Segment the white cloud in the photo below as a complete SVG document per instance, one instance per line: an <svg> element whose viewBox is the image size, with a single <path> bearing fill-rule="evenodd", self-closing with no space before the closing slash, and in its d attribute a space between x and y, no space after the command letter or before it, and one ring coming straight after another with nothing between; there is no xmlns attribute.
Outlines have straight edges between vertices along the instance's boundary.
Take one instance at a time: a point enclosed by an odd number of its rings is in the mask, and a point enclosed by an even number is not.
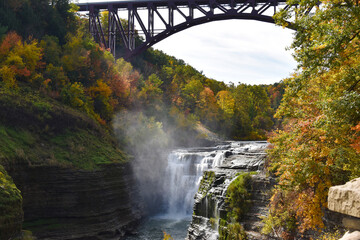
<svg viewBox="0 0 360 240"><path fill-rule="evenodd" d="M153 47L183 60L204 73L208 77L228 83L231 82L236 83L241 82L251 84L265 84L277 82L286 77L292 72L296 65L291 55L291 51L286 51L285 47L290 46L292 39L292 30L282 28L272 24L246 20L227 20L208 23L190 28L175 34L153 46Z"/></svg>

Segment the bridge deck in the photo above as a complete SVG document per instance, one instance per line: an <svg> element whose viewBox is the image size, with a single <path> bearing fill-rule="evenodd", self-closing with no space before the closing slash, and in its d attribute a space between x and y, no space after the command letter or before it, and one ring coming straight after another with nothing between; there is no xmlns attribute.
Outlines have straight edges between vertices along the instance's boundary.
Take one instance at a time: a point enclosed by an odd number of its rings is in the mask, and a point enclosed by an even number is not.
<svg viewBox="0 0 360 240"><path fill-rule="evenodd" d="M133 5L135 7L146 7L150 4L159 7L164 7L169 6L169 3L178 6L188 6L189 2L193 2L198 5L207 5L214 0L192 0L194 1L188 0L125 0L121 1L98 2L76 3L76 5L80 7L80 11L88 11L91 5L97 9L108 9L108 6L111 5L115 8L121 9L122 8L126 8L130 5ZM260 3L266 3L270 1L266 0L228 0L216 0L216 3L221 4L239 4L249 2ZM287 0L277 0L273 3L285 3Z"/></svg>
<svg viewBox="0 0 360 240"><path fill-rule="evenodd" d="M286 0L116 0L114 1L108 0L105 2L97 2L77 3L81 11L89 11L89 30L96 41L102 44L105 48L109 48L115 57L116 41L117 37L120 37L125 48L127 58L136 55L162 40L174 34L190 27L205 23L212 21L232 19L249 19L272 23L274 23L273 15L278 9L291 7L286 4ZM109 17L107 29L104 31L99 14L100 10L109 10ZM124 25L118 14L120 10L127 10L128 12L126 19L129 26ZM145 41L136 41L137 35L135 24L143 34ZM156 28L159 24L164 28L160 31ZM166 9L166 11L161 11L158 9ZM141 14L138 13L141 9Z"/></svg>

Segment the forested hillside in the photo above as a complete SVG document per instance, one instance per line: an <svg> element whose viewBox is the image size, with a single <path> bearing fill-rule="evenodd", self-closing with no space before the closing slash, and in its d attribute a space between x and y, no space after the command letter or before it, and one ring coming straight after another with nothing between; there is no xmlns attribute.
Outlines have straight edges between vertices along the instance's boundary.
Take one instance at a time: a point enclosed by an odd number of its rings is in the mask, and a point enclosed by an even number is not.
<svg viewBox="0 0 360 240"><path fill-rule="evenodd" d="M122 166L130 159L124 151L136 155L134 145L152 146L143 135L153 138L165 133L174 137L173 145L203 144L211 131L197 131L206 127L224 139L265 139L268 132L281 121L274 120L273 115L281 100L284 87L283 83L267 86L259 86L226 84L209 78L184 62L154 49L150 49L128 62L122 58L121 43L118 50L120 55L115 59L106 49L94 42L88 31L88 20L76 14L77 7L66 0L20 0L14 1L0 0L0 165L5 166L0 172L0 182L6 190L0 192L0 238L6 239L19 234L24 216L21 206L25 208L25 227L40 235L44 233L60 234L65 223L41 215L43 210L31 211L37 207L32 201L37 198L37 191L42 191L44 179L62 177L55 175L45 176L53 171L67 174L80 168L85 173L95 171L101 175L108 167L118 172L122 167L111 168L112 164ZM117 186L110 194L119 194L117 200L125 199L132 190ZM22 177L38 171L30 187L24 187ZM102 184L115 185L127 180L122 175L115 180L106 178ZM50 197L37 202L51 210L56 202ZM107 216L116 229L124 226L114 221L113 216ZM85 210L79 214L85 219L81 224L86 224L89 211ZM22 197L9 174L20 184ZM128 217L127 221L135 221L140 215L134 214ZM94 231L107 222L94 222ZM109 208L118 208L123 205L108 202ZM121 120L130 115L131 127ZM79 186L69 181L66 185L76 190ZM77 227L76 219L72 227L75 232L85 228ZM129 138L125 131L136 129ZM104 20L107 13L102 12ZM96 200L97 194L90 198Z"/></svg>
<svg viewBox="0 0 360 240"><path fill-rule="evenodd" d="M265 139L267 132L271 130L274 124L273 114L282 96L283 84L271 86L230 85L208 78L200 72L182 61L152 49L126 63L121 57L115 61L111 54L93 41L87 30L87 20L75 15L76 7L63 0L58 0L48 5L46 1L17 1L9 3L2 1L1 30L0 72L2 88L8 91L16 91L24 87L28 87L74 108L85 112L104 126L110 126L113 114L120 111L142 111L146 115L164 123L164 127L176 132L191 131L200 122L226 139ZM106 19L107 12L102 12L103 18Z"/></svg>

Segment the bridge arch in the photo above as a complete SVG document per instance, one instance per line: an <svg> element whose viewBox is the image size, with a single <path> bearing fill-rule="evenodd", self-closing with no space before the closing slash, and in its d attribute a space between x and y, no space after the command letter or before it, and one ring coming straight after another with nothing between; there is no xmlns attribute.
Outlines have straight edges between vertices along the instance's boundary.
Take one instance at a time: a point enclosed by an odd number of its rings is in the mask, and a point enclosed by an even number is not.
<svg viewBox="0 0 360 240"><path fill-rule="evenodd" d="M96 41L103 44L106 48L110 48L111 52L115 55L115 45L116 35L120 35L127 52L126 58L129 58L138 54L157 43L174 34L191 27L210 22L215 21L234 19L246 19L274 23L273 16L280 7L288 8L284 0L128 0L122 1L103 3L79 3L80 11L89 11L89 28L91 33ZM109 11L108 27L107 34L108 32L107 42L104 33L100 20L99 13L102 9ZM135 40L136 35L135 24L140 26L140 30L144 36L144 41L138 45ZM120 10L127 10L127 26L122 22L118 14ZM158 33L154 26L160 23L165 27ZM175 13L181 18L180 22L175 23L174 19ZM138 13L145 10L147 12L146 16ZM164 9L166 14L163 13Z"/></svg>

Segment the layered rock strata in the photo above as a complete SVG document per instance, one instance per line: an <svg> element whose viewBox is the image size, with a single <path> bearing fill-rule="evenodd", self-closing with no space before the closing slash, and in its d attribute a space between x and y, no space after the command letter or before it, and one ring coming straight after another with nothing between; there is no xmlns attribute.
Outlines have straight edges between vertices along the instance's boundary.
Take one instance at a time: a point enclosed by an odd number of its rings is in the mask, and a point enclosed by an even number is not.
<svg viewBox="0 0 360 240"><path fill-rule="evenodd" d="M131 231L132 227L140 218L141 206L134 206L133 203L136 202L136 193L132 179L131 170L129 166L124 164L119 164L105 165L96 170L90 171L54 166L29 166L25 164L19 164L15 165L7 166L8 173L13 177L15 183L21 191L23 197L24 223L23 228L31 230L38 239L50 239L54 240L61 239L85 239L89 240L108 239L121 239L127 231Z"/></svg>
<svg viewBox="0 0 360 240"><path fill-rule="evenodd" d="M227 189L231 182L236 178L237 174L253 171L258 171L252 176L251 181L250 194L252 203L242 223L247 233L249 239L260 239L264 238L260 232L262 225L262 216L266 215L268 210L267 207L270 197L270 190L276 181L261 174L266 156L265 151L266 144L262 143L258 144L254 143L254 145L250 144L240 150L236 148L230 147L224 152L224 158L217 167L205 172L201 181L199 189L195 196L194 211L191 224L189 225L187 240L215 240L219 238L218 230L219 226L219 220L226 218L228 212L228 208L226 200L227 196Z"/></svg>

